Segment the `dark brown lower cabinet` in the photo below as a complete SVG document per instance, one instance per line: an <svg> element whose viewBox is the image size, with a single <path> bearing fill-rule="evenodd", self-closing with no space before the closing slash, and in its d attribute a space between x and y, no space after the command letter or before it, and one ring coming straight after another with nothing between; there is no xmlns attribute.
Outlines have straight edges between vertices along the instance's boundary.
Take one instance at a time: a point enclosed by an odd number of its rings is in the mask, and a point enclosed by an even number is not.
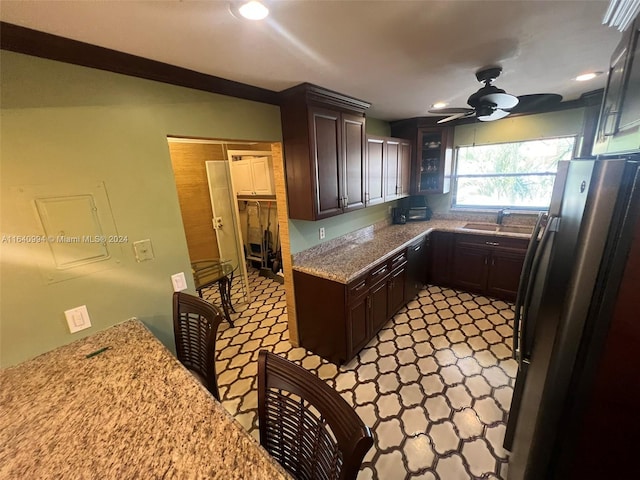
<svg viewBox="0 0 640 480"><path fill-rule="evenodd" d="M407 251L404 249L392 257L375 265L366 273L346 285L330 280L294 270L294 284L296 300L296 312L300 345L337 364L341 364L354 357L405 303L405 289L407 270Z"/></svg>
<svg viewBox="0 0 640 480"><path fill-rule="evenodd" d="M404 297L405 302L411 301L418 293L422 288L426 282L427 274L427 269L429 264L428 253L428 236L423 236L411 244L407 249L407 260L406 279Z"/></svg>
<svg viewBox="0 0 640 480"><path fill-rule="evenodd" d="M388 320L389 298L389 286L388 277L370 288L368 297L369 307L369 314L371 326L370 333L368 340L373 337ZM350 350L354 356L360 348L354 349Z"/></svg>
<svg viewBox="0 0 640 480"><path fill-rule="evenodd" d="M453 242L454 234L450 232L436 232L429 234L429 253L430 261L427 279L427 283L448 286L452 283L452 268L451 268L453 253Z"/></svg>
<svg viewBox="0 0 640 480"><path fill-rule="evenodd" d="M406 303L405 298L405 288L407 273L405 265L396 269L390 275L388 283L388 300L387 317L390 318ZM381 326L384 325L385 321Z"/></svg>
<svg viewBox="0 0 640 480"><path fill-rule="evenodd" d="M491 253L491 263L487 283L487 294L494 297L515 300L516 295L524 260L526 249L522 249L518 251L511 251L496 249Z"/></svg>
<svg viewBox="0 0 640 480"><path fill-rule="evenodd" d="M479 235L456 234L454 238L450 285L459 288L507 300L515 300L521 271L529 240L515 238Z"/></svg>
<svg viewBox="0 0 640 480"><path fill-rule="evenodd" d="M301 346L336 364L341 364L353 358L377 333L398 310L415 297L424 282L472 291L508 300L514 300L528 241L523 239L478 235L456 234L449 232L434 232L418 239L407 248L380 262L348 284L341 283L294 270L294 283L299 340Z"/></svg>
<svg viewBox="0 0 640 480"><path fill-rule="evenodd" d="M361 295L350 301L348 307L348 311L346 325L346 352L356 352L363 348L369 340L371 336L371 327L369 323L371 300L369 295ZM366 286L365 280L362 280L363 285ZM363 292L368 294L368 291Z"/></svg>

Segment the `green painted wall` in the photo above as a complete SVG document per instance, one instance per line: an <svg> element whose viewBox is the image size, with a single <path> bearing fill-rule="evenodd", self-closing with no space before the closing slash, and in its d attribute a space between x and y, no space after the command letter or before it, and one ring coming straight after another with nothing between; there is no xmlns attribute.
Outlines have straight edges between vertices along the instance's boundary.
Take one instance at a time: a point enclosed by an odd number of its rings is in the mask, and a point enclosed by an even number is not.
<svg viewBox="0 0 640 480"><path fill-rule="evenodd" d="M509 117L493 122L477 122L470 124L456 126L454 132L454 147L477 144L488 144L521 141L547 137L553 137L582 134L584 115L584 109L580 108L535 115ZM446 213L450 211L452 198L451 193L442 195L427 195L428 202L433 211L439 213Z"/></svg>
<svg viewBox="0 0 640 480"><path fill-rule="evenodd" d="M371 135L384 136L391 136L391 127L389 122L369 117L366 117L366 133Z"/></svg>
<svg viewBox="0 0 640 480"><path fill-rule="evenodd" d="M396 201L383 204L358 210L326 219L317 221L289 220L289 226L291 253L297 253L316 245L373 224L390 217L389 208L396 205ZM325 227L325 239L319 240L319 227Z"/></svg>
<svg viewBox="0 0 640 480"><path fill-rule="evenodd" d="M34 233L20 230L23 220L17 205L20 201L16 187L37 185L49 186L71 182L80 185L101 181L105 183L118 234L128 236L129 242L121 246L121 265L100 272L47 285L40 274L30 245L0 244L0 366L11 365L133 317L139 317L168 347L173 348L170 274L183 271L187 275L189 290L193 293L193 284L167 142L167 135L273 141L281 141L280 113L277 107L3 51L0 55L1 73L1 141L0 145L1 233L7 235ZM81 305L87 305L93 327L73 335L68 332L63 311ZM152 240L155 260L136 263L131 242L148 238Z"/></svg>

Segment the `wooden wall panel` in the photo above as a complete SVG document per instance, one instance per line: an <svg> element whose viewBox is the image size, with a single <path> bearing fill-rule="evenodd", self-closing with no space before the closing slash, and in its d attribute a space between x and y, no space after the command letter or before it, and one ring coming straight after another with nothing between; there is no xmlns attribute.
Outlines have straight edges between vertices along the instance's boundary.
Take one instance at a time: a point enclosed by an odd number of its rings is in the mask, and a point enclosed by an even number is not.
<svg viewBox="0 0 640 480"><path fill-rule="evenodd" d="M205 162L225 160L222 144L196 143L179 143L169 142L169 146L174 173L190 259L194 260L219 257L216 238L212 223L213 214L210 202Z"/></svg>
<svg viewBox="0 0 640 480"><path fill-rule="evenodd" d="M289 230L288 217L288 206L286 186L286 175L284 167L283 151L281 143L275 143L271 145L272 153L274 176L274 182L276 194L279 230L282 252L282 258L284 278L284 285L287 305L289 336L290 342L295 346L299 346L299 341L297 321L295 305L295 298Z"/></svg>

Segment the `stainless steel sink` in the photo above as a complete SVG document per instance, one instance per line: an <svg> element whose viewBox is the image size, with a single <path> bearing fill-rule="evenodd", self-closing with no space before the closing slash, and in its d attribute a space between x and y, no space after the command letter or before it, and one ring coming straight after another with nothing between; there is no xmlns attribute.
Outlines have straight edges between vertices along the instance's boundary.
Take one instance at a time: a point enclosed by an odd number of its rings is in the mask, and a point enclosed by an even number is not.
<svg viewBox="0 0 640 480"><path fill-rule="evenodd" d="M479 230L491 232L511 233L522 234L531 234L533 230L533 227L525 226L519 226L513 225L509 226L493 224L485 223L467 223L461 228L472 230Z"/></svg>
<svg viewBox="0 0 640 480"><path fill-rule="evenodd" d="M494 224L480 223L467 223L461 228L465 229L480 230L487 231L491 231L495 232L498 231L498 225Z"/></svg>

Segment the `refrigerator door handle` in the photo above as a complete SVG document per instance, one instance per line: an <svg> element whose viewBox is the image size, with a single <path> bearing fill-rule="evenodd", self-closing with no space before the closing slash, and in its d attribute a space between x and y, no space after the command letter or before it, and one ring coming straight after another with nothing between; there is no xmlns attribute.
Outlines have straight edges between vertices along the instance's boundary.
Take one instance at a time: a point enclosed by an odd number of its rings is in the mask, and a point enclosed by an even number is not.
<svg viewBox="0 0 640 480"><path fill-rule="evenodd" d="M538 239L540 232L548 217L547 212L540 212L537 219L535 226L532 232L530 241L527 248L520 277L516 298L514 312L513 345L512 354L514 359L519 360L519 333L522 313L522 309L525 297L525 292L527 291L530 280L531 269L534 257L539 243Z"/></svg>
<svg viewBox="0 0 640 480"><path fill-rule="evenodd" d="M522 309L522 315L520 320L519 337L520 352L518 362L521 369L524 363L529 362L529 358L527 358L524 344L527 334L527 330L528 311L531 303L534 287L541 263L541 260L552 233L558 231L560 221L560 217L553 215L549 215L547 225L544 231L532 262L530 276L524 295L524 299Z"/></svg>

